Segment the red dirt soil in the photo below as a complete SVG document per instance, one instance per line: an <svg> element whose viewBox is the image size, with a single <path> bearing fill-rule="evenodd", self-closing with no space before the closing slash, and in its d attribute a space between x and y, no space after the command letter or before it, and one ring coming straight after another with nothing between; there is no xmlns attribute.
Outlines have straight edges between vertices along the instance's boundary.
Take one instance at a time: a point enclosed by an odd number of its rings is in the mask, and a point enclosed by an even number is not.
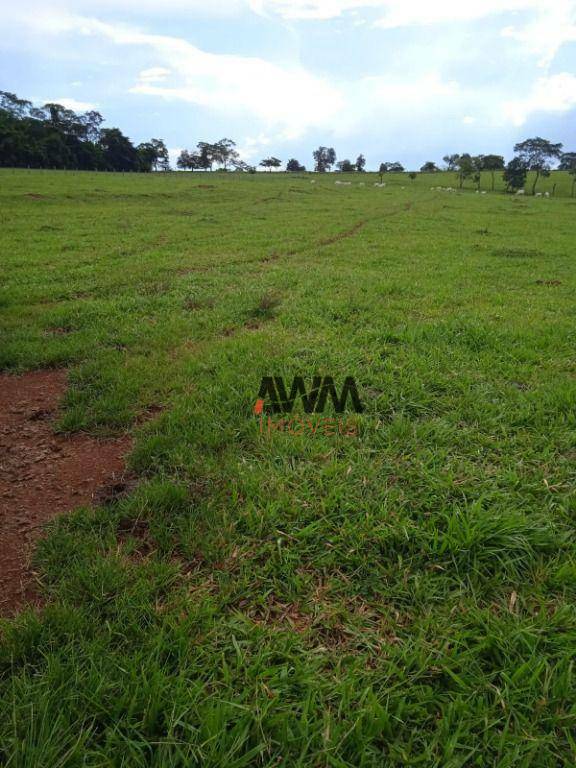
<svg viewBox="0 0 576 768"><path fill-rule="evenodd" d="M86 506L101 498L103 487L122 482L125 466L124 457L131 447L131 439L127 436L104 440L96 439L85 434L65 435L54 434L53 427L60 401L67 388L67 373L61 370L33 371L22 376L0 375L0 616L11 616L26 604L40 605L41 601L35 589L35 575L29 566L34 544L41 535L44 524L60 514L81 506Z"/></svg>

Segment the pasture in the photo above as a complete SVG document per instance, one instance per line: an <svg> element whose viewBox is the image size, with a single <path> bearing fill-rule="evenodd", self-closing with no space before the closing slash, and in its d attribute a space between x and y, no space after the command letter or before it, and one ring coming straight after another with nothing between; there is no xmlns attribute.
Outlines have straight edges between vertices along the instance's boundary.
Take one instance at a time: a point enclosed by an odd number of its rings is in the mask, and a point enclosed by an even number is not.
<svg viewBox="0 0 576 768"><path fill-rule="evenodd" d="M144 766L460 767L573 766L576 761L576 682L575 404L576 400L575 213L568 175L555 174L539 183L542 193L558 183L554 199L475 193L469 183L461 194L430 191L432 185L458 186L454 175L385 178L386 188L375 188L376 174L354 175L351 186L335 185L336 175L120 174L1 170L0 369L7 375L38 369L65 369L68 383L55 428L59 433L132 438L126 485L102 503L77 508L53 522L33 555L41 604L0 622L0 763L9 767ZM358 434L262 432L253 410L262 376L312 376L354 377L365 411L352 415Z"/></svg>

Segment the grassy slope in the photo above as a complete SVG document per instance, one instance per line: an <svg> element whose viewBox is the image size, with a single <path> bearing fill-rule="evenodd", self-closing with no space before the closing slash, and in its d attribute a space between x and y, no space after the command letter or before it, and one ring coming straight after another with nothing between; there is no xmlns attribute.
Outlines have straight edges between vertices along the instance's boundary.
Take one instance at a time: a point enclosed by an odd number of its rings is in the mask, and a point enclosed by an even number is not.
<svg viewBox="0 0 576 768"><path fill-rule="evenodd" d="M574 513L575 404L574 201L433 193L421 178L408 188L336 187L333 180L263 176L127 176L1 171L2 262L0 367L8 369L69 365L72 383L61 428L106 432L130 427L138 437L131 463L142 479L132 496L97 511L81 510L58 524L37 554L51 603L40 617L26 614L2 627L0 761L10 766L374 766L573 766L576 758L573 658L576 641ZM261 436L251 410L262 374L355 376L366 406L359 438ZM138 413L159 403L167 407L155 420L134 428ZM139 520L147 541L119 535L128 520Z"/></svg>

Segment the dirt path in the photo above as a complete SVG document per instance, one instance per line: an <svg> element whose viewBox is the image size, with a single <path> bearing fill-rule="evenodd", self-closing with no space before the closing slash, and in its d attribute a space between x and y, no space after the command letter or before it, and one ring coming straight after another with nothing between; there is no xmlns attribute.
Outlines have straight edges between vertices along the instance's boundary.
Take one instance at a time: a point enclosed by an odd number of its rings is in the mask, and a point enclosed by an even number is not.
<svg viewBox="0 0 576 768"><path fill-rule="evenodd" d="M33 371L22 376L0 375L0 616L10 616L26 603L40 604L29 562L35 541L41 536L43 525L57 515L92 503L102 487L121 480L124 470L124 457L131 447L129 436L101 441L84 434L68 436L54 434L53 427L59 403L66 389L67 375L64 370Z"/></svg>

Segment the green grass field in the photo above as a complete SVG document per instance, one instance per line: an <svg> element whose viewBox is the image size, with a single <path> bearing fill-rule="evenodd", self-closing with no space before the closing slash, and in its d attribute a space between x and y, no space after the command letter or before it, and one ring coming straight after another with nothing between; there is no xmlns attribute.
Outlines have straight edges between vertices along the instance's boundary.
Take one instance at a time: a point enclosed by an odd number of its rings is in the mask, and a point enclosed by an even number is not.
<svg viewBox="0 0 576 768"><path fill-rule="evenodd" d="M135 434L135 448L128 461L139 482L131 494L105 507L78 510L56 523L35 554L48 605L0 624L0 763L11 768L249 766L354 767L573 766L576 762L576 584L575 499L576 419L575 203L567 174L542 180L541 192L559 182L555 199L429 191L432 184L456 185L454 175L393 179L381 190L372 174L349 187L335 186L335 177L212 174L122 175L55 172L0 171L1 260L0 369L17 372L42 367L69 367L71 382L60 423L61 430ZM364 406L357 435L261 433L253 408L262 375L355 377ZM145 537L119 535L128 518ZM141 415L162 406L156 418L143 421Z"/></svg>

